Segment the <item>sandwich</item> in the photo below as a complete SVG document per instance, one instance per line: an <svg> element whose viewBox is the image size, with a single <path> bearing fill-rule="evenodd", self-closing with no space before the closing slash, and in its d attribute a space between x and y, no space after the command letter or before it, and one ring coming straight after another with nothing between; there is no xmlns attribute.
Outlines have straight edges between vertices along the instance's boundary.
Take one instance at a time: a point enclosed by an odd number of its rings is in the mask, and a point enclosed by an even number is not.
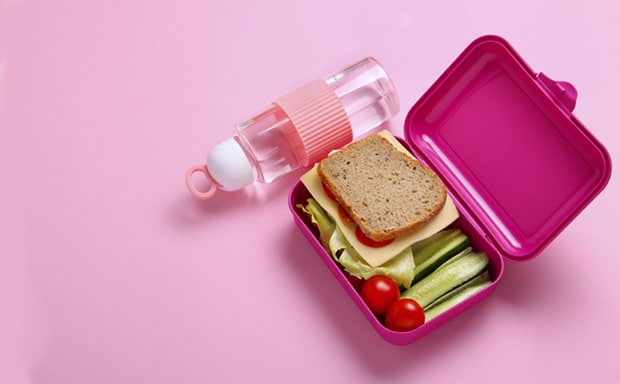
<svg viewBox="0 0 620 384"><path fill-rule="evenodd" d="M308 214L319 230L319 239L328 252L349 274L364 279L379 274L387 275L407 289L411 284L415 267L411 246L437 233L449 225L458 217L458 213L441 180L433 171L418 161L386 130L350 144L323 159L300 179L312 197L304 204L297 207Z"/></svg>
<svg viewBox="0 0 620 384"><path fill-rule="evenodd" d="M409 155L399 150L383 136L375 134L352 144L320 161L317 171L322 182L353 221L367 237L376 242L390 241L396 237L413 231L432 219L444 206L447 196L444 185L434 172Z"/></svg>

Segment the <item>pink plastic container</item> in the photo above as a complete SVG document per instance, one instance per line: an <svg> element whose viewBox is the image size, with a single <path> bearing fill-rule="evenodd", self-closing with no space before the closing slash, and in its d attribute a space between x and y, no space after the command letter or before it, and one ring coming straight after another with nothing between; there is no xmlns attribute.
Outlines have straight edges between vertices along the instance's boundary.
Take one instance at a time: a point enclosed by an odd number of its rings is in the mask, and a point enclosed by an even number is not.
<svg viewBox="0 0 620 384"><path fill-rule="evenodd" d="M471 43L409 111L405 121L403 142L419 160L435 170L444 182L460 213L460 218L454 223L470 237L473 248L486 252L490 260L490 273L494 283L477 295L445 312L417 329L407 332L394 332L382 325L368 308L328 253L323 249L306 217L295 208L296 204L304 202L310 195L301 181L294 186L289 197L289 205L296 224L378 333L387 341L396 344L408 344L420 338L490 295L502 278L505 258L515 261L526 261L538 255L605 187L611 175L611 161L607 151L573 114L577 94L575 88L567 82L556 82L541 73L535 73L505 40L496 36L484 36Z"/></svg>

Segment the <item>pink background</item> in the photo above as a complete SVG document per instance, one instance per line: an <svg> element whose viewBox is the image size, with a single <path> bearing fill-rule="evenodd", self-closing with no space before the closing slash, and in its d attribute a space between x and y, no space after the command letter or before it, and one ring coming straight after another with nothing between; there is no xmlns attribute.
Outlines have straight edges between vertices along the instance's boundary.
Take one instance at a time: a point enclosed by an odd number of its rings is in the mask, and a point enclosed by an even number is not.
<svg viewBox="0 0 620 384"><path fill-rule="evenodd" d="M392 74L401 97L402 110L387 127L400 136L406 111L471 40L486 33L499 34L508 39L535 70L574 84L580 90L575 115L605 144L613 156L619 151L618 92L620 85L620 10L614 1L469 1L446 3L439 1L293 1L40 0L0 0L0 169L2 177L0 268L0 384L297 382L472 383L611 383L620 381L616 354L620 343L618 225L620 221L617 180L613 177L607 188L546 251L530 263L508 263L504 278L491 298L413 345L396 348L380 339L296 229L287 206L287 192L297 176L202 203L189 196L183 181L187 166L203 161L209 148L230 135L231 126L304 82L329 74L362 57L373 54Z"/></svg>

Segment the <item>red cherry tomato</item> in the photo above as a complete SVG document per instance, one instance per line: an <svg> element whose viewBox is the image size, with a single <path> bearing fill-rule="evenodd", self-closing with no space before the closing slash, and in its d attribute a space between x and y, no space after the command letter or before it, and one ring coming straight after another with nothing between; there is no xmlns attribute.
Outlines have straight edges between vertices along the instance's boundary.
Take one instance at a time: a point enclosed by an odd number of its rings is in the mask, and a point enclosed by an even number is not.
<svg viewBox="0 0 620 384"><path fill-rule="evenodd" d="M381 316L385 315L390 305L399 299L400 295L400 291L398 285L388 277L378 275L372 277L364 282L360 290L360 295L371 311L377 316Z"/></svg>
<svg viewBox="0 0 620 384"><path fill-rule="evenodd" d="M400 332L406 332L417 328L425 322L425 314L423 309L414 299L404 298L396 301L391 304L387 312L385 320L385 324L388 329Z"/></svg>
<svg viewBox="0 0 620 384"><path fill-rule="evenodd" d="M385 241L376 241L366 236L358 226L356 229L355 233L357 238L361 243L371 247L375 247L376 248L385 246L389 244L394 240L390 239Z"/></svg>

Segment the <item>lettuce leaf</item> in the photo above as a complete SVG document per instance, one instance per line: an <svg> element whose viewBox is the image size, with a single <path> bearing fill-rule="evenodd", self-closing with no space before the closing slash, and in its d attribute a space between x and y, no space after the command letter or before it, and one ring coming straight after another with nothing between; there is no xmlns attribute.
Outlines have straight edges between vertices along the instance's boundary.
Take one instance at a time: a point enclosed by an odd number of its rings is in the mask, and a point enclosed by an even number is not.
<svg viewBox="0 0 620 384"><path fill-rule="evenodd" d="M364 261L346 239L339 228L336 227L330 239L329 246L332 255L346 271L352 275L362 279L368 279L373 276L378 275L383 275L389 277L400 285L409 288L414 278L414 272L415 266L413 254L409 246L399 254L385 263L377 267L372 267Z"/></svg>
<svg viewBox="0 0 620 384"><path fill-rule="evenodd" d="M385 263L377 267L372 267L365 262L354 248L344 236L331 217L313 198L308 198L305 206L297 203L297 207L310 216L312 223L319 229L319 239L321 243L334 259L338 263L350 274L362 279L368 279L373 276L378 275L388 276L398 284L409 289L414 278L415 263L411 247L408 247L399 254Z"/></svg>
<svg viewBox="0 0 620 384"><path fill-rule="evenodd" d="M310 216L312 223L319 229L319 240L325 249L329 249L329 241L336 226L334 222L327 212L313 199L309 198L306 205L298 204L295 206Z"/></svg>

